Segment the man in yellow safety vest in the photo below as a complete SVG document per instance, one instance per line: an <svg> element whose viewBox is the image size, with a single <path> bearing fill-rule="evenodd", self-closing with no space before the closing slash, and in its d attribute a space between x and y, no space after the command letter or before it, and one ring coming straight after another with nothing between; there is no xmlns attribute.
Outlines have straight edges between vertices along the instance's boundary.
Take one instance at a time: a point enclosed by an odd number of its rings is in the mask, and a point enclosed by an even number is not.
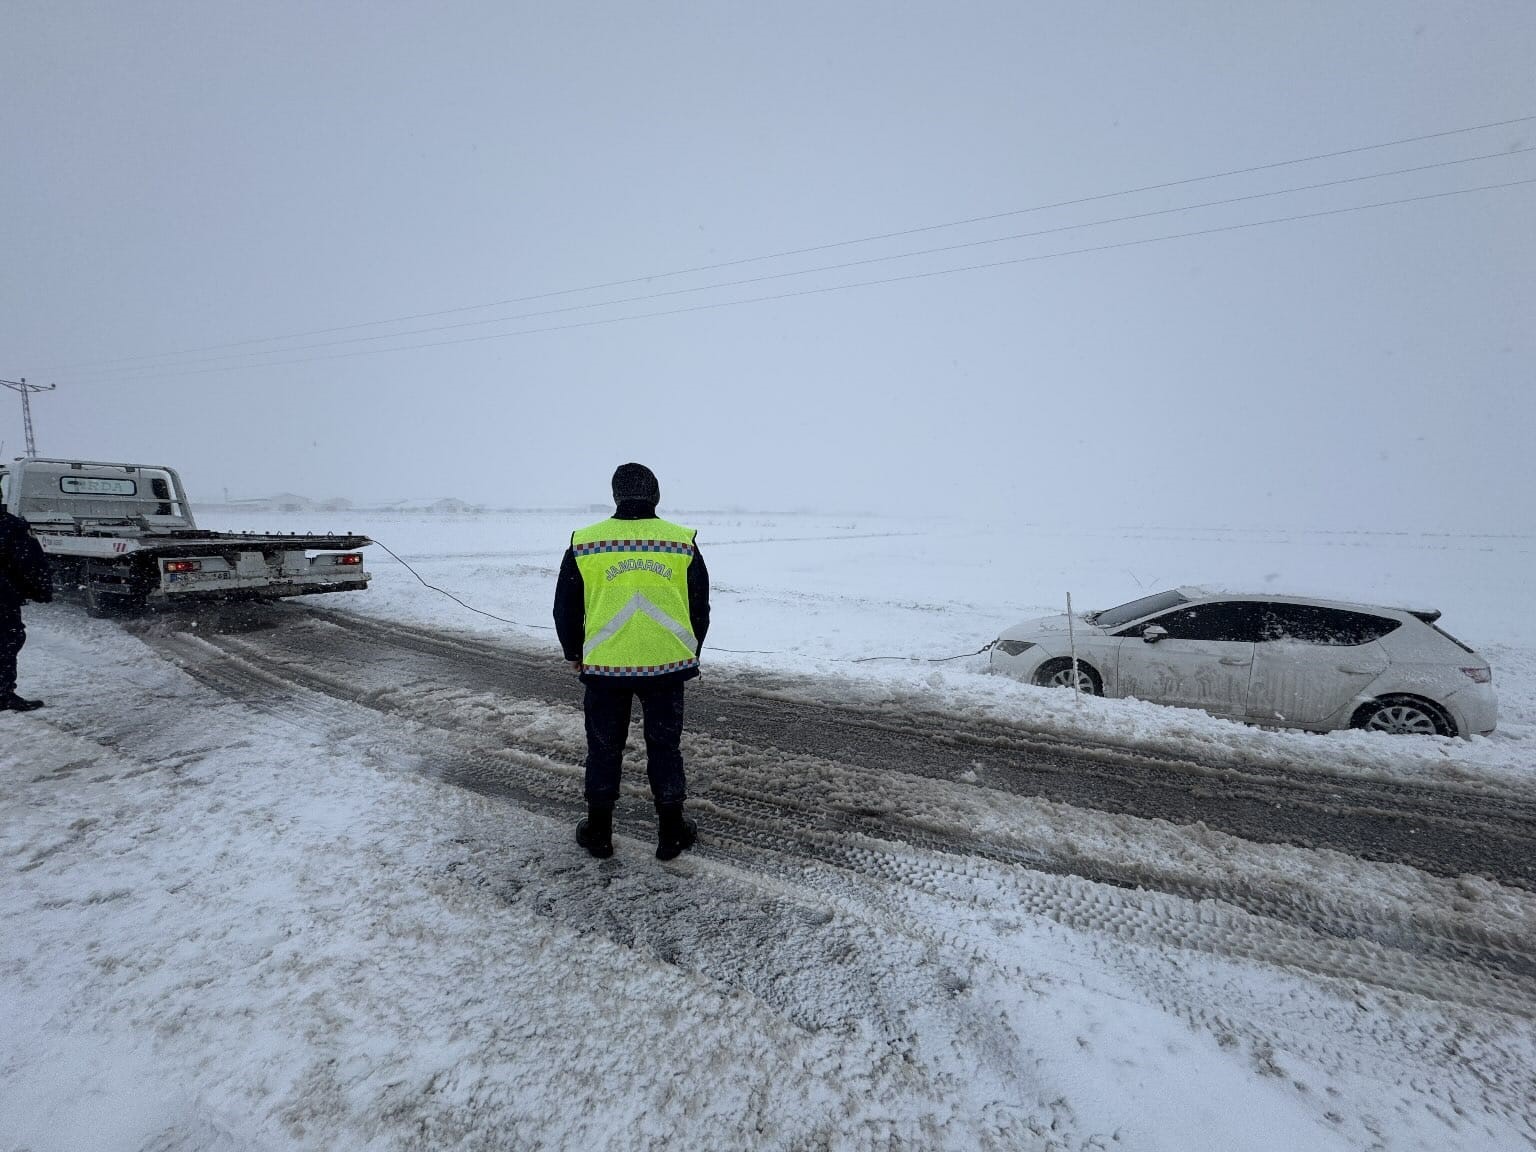
<svg viewBox="0 0 1536 1152"><path fill-rule="evenodd" d="M709 577L692 530L656 517L661 492L655 475L642 464L621 464L612 477L614 516L574 532L562 562L554 603L554 620L564 655L585 685L584 709L588 751L585 767L586 818L577 825L577 842L596 858L612 856L612 824L633 700L637 696L642 704L650 786L658 815L657 859L670 860L697 842L696 824L684 816L685 776L680 744L684 714L684 682L699 675L699 656L709 621Z"/></svg>

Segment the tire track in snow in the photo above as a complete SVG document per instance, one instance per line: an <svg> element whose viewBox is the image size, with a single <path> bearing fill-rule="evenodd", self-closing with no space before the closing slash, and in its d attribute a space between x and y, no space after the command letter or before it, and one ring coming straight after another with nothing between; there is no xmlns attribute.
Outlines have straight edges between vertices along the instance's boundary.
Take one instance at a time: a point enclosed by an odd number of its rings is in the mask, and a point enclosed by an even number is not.
<svg viewBox="0 0 1536 1152"><path fill-rule="evenodd" d="M1450 783L1434 786L1244 764L1201 763L1113 745L1081 743L997 722L930 713L903 714L845 704L809 703L774 695L777 685L761 676L736 676L690 684L690 730L767 750L816 756L852 765L952 781L978 769L986 787L1119 814L1208 827L1253 841L1332 849L1375 861L1403 863L1444 877L1475 874L1536 891L1536 802ZM357 638L349 653L337 634L295 624L281 629L281 647L320 660L346 659L363 670L393 649L433 657L436 682L565 704L578 700L580 689L563 664L543 653L363 618L327 609L308 609L309 615Z"/></svg>
<svg viewBox="0 0 1536 1152"><path fill-rule="evenodd" d="M690 736L698 783L695 801L709 812L707 852L748 871L761 871L769 859L808 860L938 897L987 903L994 911L1045 917L1064 925L1133 940L1287 965L1311 972L1514 1012L1529 1012L1536 990L1530 946L1519 940L1362 912L1341 902L1294 901L1230 880L1181 881L1094 860L1058 861L995 843L942 836L896 816L850 813L826 802L816 787L784 787L787 780L817 782L829 773L868 770L783 756L772 794L759 785L763 754L704 736ZM422 757L427 770L454 784L567 819L575 813L579 791L579 721L571 711L565 735L546 725L531 733L535 754L508 748L435 712L435 702L394 686L381 689L355 679L356 663L342 660L339 674L316 671L310 651L295 662L291 635L198 637L147 630L146 640L218 691L277 714L298 707L297 723L334 725L339 718L323 703L326 696L397 716L427 728L435 749ZM642 785L629 788L623 817L648 821ZM732 757L745 760L746 771L729 768ZM1125 888L1153 886L1161 892L1128 892ZM279 655L265 650L269 640L278 640Z"/></svg>
<svg viewBox="0 0 1536 1152"><path fill-rule="evenodd" d="M884 1047L904 1052L913 1037L905 1015L948 994L945 989L959 982L937 938L890 918L875 920L852 904L839 907L840 919L827 910L826 898L791 886L765 884L748 866L721 872L716 880L739 889L730 900L730 929L722 932L718 902L695 907L689 860L667 869L629 870L593 885L593 862L574 848L552 861L546 848L489 840L449 867L472 883L579 930L600 932L616 942L742 988L807 1031L874 1029ZM570 825L581 772L518 749L483 746L446 730L432 730L384 702L339 695L322 683L306 687L255 661L221 650L200 636L163 632L151 636L151 646L208 688L303 731L346 736L347 717L337 701L375 710L370 729L385 727L398 763L402 755L425 774ZM627 787L619 834L654 821L642 785ZM640 913L656 906L669 910L661 918ZM809 963L818 974L814 980L799 979Z"/></svg>

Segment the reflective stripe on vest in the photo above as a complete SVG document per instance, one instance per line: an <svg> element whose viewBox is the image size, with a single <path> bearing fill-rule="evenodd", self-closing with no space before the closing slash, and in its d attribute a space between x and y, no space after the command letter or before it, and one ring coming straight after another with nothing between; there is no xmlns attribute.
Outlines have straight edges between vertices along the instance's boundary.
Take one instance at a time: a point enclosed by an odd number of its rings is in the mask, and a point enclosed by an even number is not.
<svg viewBox="0 0 1536 1152"><path fill-rule="evenodd" d="M698 645L691 628L687 583L687 572L694 556L694 530L659 519L635 520L610 519L579 530L572 535L571 547L583 582L586 627L583 648L583 671L593 674L632 677L657 676L698 666Z"/></svg>

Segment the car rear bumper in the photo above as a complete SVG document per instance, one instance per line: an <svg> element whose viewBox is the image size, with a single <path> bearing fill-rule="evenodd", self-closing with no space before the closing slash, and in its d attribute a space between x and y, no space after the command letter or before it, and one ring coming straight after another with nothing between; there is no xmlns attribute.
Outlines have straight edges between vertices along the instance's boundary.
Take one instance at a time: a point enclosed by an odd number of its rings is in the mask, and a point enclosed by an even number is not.
<svg viewBox="0 0 1536 1152"><path fill-rule="evenodd" d="M1446 700L1446 705L1457 725L1458 733L1464 736L1489 735L1496 730L1498 716L1496 695L1492 684L1474 684L1453 694Z"/></svg>

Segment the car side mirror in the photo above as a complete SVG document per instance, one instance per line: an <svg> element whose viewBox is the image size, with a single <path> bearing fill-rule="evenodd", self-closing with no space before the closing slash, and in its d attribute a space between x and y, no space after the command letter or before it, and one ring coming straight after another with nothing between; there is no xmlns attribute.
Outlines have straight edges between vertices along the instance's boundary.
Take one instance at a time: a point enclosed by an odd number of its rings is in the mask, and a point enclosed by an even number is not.
<svg viewBox="0 0 1536 1152"><path fill-rule="evenodd" d="M1167 638L1168 634L1167 630L1161 626L1155 625L1149 625L1143 630L1142 639L1147 643L1151 644L1163 639Z"/></svg>

